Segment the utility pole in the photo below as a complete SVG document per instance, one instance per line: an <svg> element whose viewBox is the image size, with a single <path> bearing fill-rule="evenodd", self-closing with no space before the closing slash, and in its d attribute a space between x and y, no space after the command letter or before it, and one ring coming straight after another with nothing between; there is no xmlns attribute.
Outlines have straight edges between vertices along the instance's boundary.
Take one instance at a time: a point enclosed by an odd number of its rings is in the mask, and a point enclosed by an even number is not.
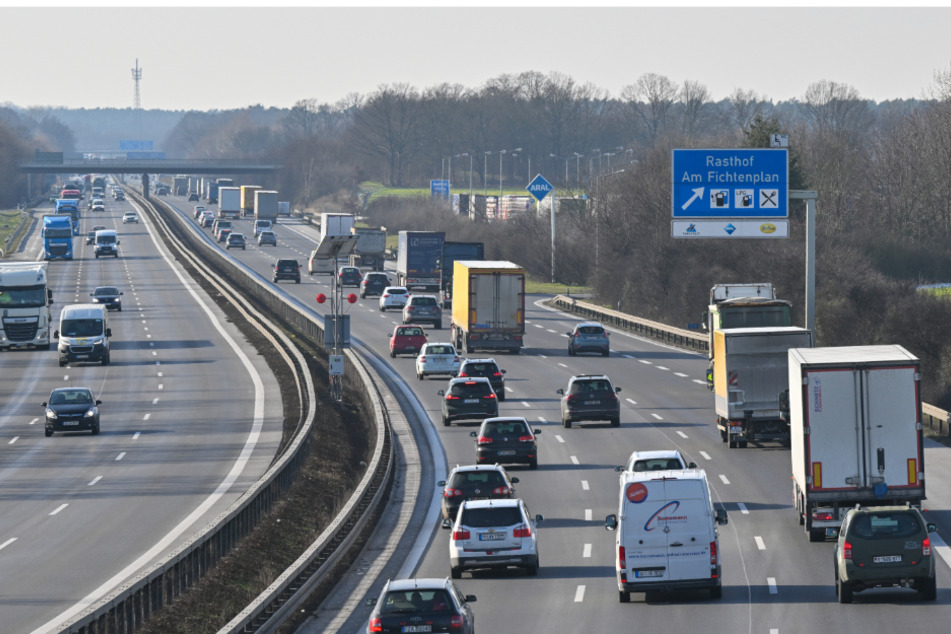
<svg viewBox="0 0 951 634"><path fill-rule="evenodd" d="M138 60L136 57L136 64L134 69L132 69L132 74L134 82L134 102L133 106L135 110L141 109L140 96L140 81L142 77L142 69L139 68L138 64Z"/></svg>

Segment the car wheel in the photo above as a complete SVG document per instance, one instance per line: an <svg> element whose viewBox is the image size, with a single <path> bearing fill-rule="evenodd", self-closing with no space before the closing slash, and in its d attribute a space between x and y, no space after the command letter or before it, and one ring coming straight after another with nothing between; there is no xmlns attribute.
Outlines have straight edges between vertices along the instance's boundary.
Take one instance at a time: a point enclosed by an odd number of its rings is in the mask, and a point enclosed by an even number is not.
<svg viewBox="0 0 951 634"><path fill-rule="evenodd" d="M825 542L825 529L808 529L809 539L810 542Z"/></svg>
<svg viewBox="0 0 951 634"><path fill-rule="evenodd" d="M381 305L379 309L381 313L382 312L385 312L385 307Z"/></svg>
<svg viewBox="0 0 951 634"><path fill-rule="evenodd" d="M433 322L434 329L440 330L442 329L442 325L441 321L437 322Z"/></svg>
<svg viewBox="0 0 951 634"><path fill-rule="evenodd" d="M461 567L451 567L451 578L454 579L460 579L462 575L462 571Z"/></svg>
<svg viewBox="0 0 951 634"><path fill-rule="evenodd" d="M540 563L538 559L533 563L526 567L526 571L528 576L537 576L539 568Z"/></svg>
<svg viewBox="0 0 951 634"><path fill-rule="evenodd" d="M298 284L302 283L301 282L300 278L299 277L295 279L295 283Z"/></svg>
<svg viewBox="0 0 951 634"><path fill-rule="evenodd" d="M630 601L630 592L622 591L619 590L619 602L622 603L629 603Z"/></svg>
<svg viewBox="0 0 951 634"><path fill-rule="evenodd" d="M417 373L417 378L419 381L423 381L424 379L424 375L420 373Z"/></svg>
<svg viewBox="0 0 951 634"><path fill-rule="evenodd" d="M748 441L744 440L743 441L739 441L738 444L739 448L747 448L747 445Z"/></svg>
<svg viewBox="0 0 951 634"><path fill-rule="evenodd" d="M99 423L95 423L97 424L94 424L91 430L91 434L94 435L98 435L100 431Z"/></svg>
<svg viewBox="0 0 951 634"><path fill-rule="evenodd" d="M444 426L450 426L451 424L451 420L448 418L444 416L442 418L442 422Z"/></svg>
<svg viewBox="0 0 951 634"><path fill-rule="evenodd" d="M537 459L532 459L529 464L529 468L533 470L535 470L538 468L538 464Z"/></svg>
<svg viewBox="0 0 951 634"><path fill-rule="evenodd" d="M45 436L47 437L51 437L53 434L53 430L49 428L45 428Z"/></svg>
<svg viewBox="0 0 951 634"><path fill-rule="evenodd" d="M66 361L65 360L61 358L58 362L59 362L59 367L63 367L66 365Z"/></svg>
<svg viewBox="0 0 951 634"><path fill-rule="evenodd" d="M109 364L110 363L110 359L108 354L102 357L101 361L101 365L105 366Z"/></svg>
<svg viewBox="0 0 951 634"><path fill-rule="evenodd" d="M569 429L571 428L572 424L570 420L564 419L563 418L562 424L564 428Z"/></svg>
<svg viewBox="0 0 951 634"><path fill-rule="evenodd" d="M568 350L569 357L570 356L575 356L576 354L573 350L573 349L569 347Z"/></svg>
<svg viewBox="0 0 951 634"><path fill-rule="evenodd" d="M610 351L608 350L604 350L602 354L603 357L608 357L610 353Z"/></svg>
<svg viewBox="0 0 951 634"><path fill-rule="evenodd" d="M846 604L852 603L853 593L852 584L848 582L837 580L837 587L836 585L839 603Z"/></svg>
<svg viewBox="0 0 951 634"><path fill-rule="evenodd" d="M122 308L121 305L117 307L117 311L120 312L122 312Z"/></svg>
<svg viewBox="0 0 951 634"><path fill-rule="evenodd" d="M391 358L396 358L397 355L396 355L395 351L391 351L390 354Z"/></svg>
<svg viewBox="0 0 951 634"><path fill-rule="evenodd" d="M725 430L720 430L721 441L723 442L727 442L728 440L728 434Z"/></svg>
<svg viewBox="0 0 951 634"><path fill-rule="evenodd" d="M729 448L732 449L737 447L738 446L738 442L731 437L729 440Z"/></svg>
<svg viewBox="0 0 951 634"><path fill-rule="evenodd" d="M506 397L505 398L504 388L498 392L497 397L500 402L504 402Z"/></svg>
<svg viewBox="0 0 951 634"><path fill-rule="evenodd" d="M710 595L711 599L722 599L722 585L717 585L710 589Z"/></svg>
<svg viewBox="0 0 951 634"><path fill-rule="evenodd" d="M916 587L921 595L921 598L926 601L935 601L937 596L936 581L935 577L919 579L916 583Z"/></svg>
<svg viewBox="0 0 951 634"><path fill-rule="evenodd" d="M612 427L618 427L620 426L620 422L619 418L615 418L611 419L610 423Z"/></svg>
<svg viewBox="0 0 951 634"><path fill-rule="evenodd" d="M99 258L99 254L97 254L99 253L95 254L95 258L97 259Z"/></svg>

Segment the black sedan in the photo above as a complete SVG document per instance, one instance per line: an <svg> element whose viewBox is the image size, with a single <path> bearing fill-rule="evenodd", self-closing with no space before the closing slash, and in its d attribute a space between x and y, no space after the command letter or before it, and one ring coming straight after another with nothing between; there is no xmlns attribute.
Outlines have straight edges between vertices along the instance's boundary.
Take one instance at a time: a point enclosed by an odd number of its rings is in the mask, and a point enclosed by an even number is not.
<svg viewBox="0 0 951 634"><path fill-rule="evenodd" d="M531 469L536 469L538 462L538 451L536 435L541 433L540 429L532 429L524 417L498 417L485 419L478 432L471 432L470 436L476 438L476 459L478 464L491 463L505 464L518 463L528 464Z"/></svg>
<svg viewBox="0 0 951 634"><path fill-rule="evenodd" d="M43 402L42 406L46 408L45 425L45 436L50 437L55 431L66 432L88 430L94 435L98 434L100 430L100 417L98 407L102 402L94 398L92 391L88 388L81 387L54 388L47 402Z"/></svg>
<svg viewBox="0 0 951 634"><path fill-rule="evenodd" d="M453 420L463 420L482 419L498 416L498 400L488 379L483 377L473 377L469 378L454 378L450 380L446 389L437 391L439 395L444 397L442 407L442 421L444 426L449 426Z"/></svg>
<svg viewBox="0 0 951 634"><path fill-rule="evenodd" d="M114 309L120 312L122 311L121 297L124 293L114 286L101 286L95 288L90 295L93 299L93 303L102 304L108 309Z"/></svg>
<svg viewBox="0 0 951 634"><path fill-rule="evenodd" d="M474 595L466 595L448 578L393 579L386 583L379 598L368 599L366 604L374 608L368 623L366 632L457 632L461 634L474 634L474 615L469 604L477 600Z"/></svg>

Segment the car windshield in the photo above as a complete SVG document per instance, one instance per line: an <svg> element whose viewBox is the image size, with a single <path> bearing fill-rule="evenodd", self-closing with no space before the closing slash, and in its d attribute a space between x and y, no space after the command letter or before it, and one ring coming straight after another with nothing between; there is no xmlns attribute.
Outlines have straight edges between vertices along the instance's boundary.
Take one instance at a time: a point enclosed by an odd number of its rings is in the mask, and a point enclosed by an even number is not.
<svg viewBox="0 0 951 634"><path fill-rule="evenodd" d="M490 471L465 471L454 474L449 484L451 488L494 488L508 486L504 478L499 471L492 470Z"/></svg>
<svg viewBox="0 0 951 634"><path fill-rule="evenodd" d="M895 512L884 512L861 514L855 518L850 533L858 537L866 539L890 539L911 537L920 531L921 527L917 518L911 513L897 511Z"/></svg>
<svg viewBox="0 0 951 634"><path fill-rule="evenodd" d="M599 392L612 391L609 383L605 380L591 380L589 381L575 381L572 385L570 392L572 394L577 394L591 392Z"/></svg>
<svg viewBox="0 0 951 634"><path fill-rule="evenodd" d="M447 355L454 354L454 351L452 347L448 345L433 345L426 348L426 354L443 354Z"/></svg>
<svg viewBox="0 0 951 634"><path fill-rule="evenodd" d="M657 458L655 459L648 459L636 460L631 467L630 471L638 472L676 469L683 469L682 463L677 458Z"/></svg>
<svg viewBox="0 0 951 634"><path fill-rule="evenodd" d="M491 387L488 383L481 381L473 382L459 382L452 385L450 392L451 396L468 397L475 397L489 395L491 391Z"/></svg>
<svg viewBox="0 0 951 634"><path fill-rule="evenodd" d="M87 390L60 390L52 393L49 402L51 404L92 404L91 393Z"/></svg>
<svg viewBox="0 0 951 634"><path fill-rule="evenodd" d="M476 363L470 362L465 364L465 365L462 371L471 376L492 376L497 370L495 364L485 363Z"/></svg>
<svg viewBox="0 0 951 634"><path fill-rule="evenodd" d="M394 288L389 290L389 294L392 295L399 295L406 294L408 290L404 289L400 289Z"/></svg>
<svg viewBox="0 0 951 634"><path fill-rule="evenodd" d="M604 329L599 326L583 326L578 328L578 333L582 335L604 335Z"/></svg>
<svg viewBox="0 0 951 634"><path fill-rule="evenodd" d="M421 328L416 327L412 328L404 328L398 329L397 334L399 336L422 336L423 332Z"/></svg>
<svg viewBox="0 0 951 634"><path fill-rule="evenodd" d="M522 516L519 508L514 506L508 506L504 507L500 507L464 508L461 520L462 525L474 528L503 527L517 525L522 523Z"/></svg>
<svg viewBox="0 0 951 634"><path fill-rule="evenodd" d="M99 287L95 289L94 294L97 296L109 296L118 295L119 290L115 287Z"/></svg>
<svg viewBox="0 0 951 634"><path fill-rule="evenodd" d="M97 235L96 239L99 244L110 244L115 243L117 239L115 235L109 234L103 235Z"/></svg>
<svg viewBox="0 0 951 634"><path fill-rule="evenodd" d="M480 435L489 437L502 436L511 436L525 434L529 433L528 426L525 421L517 420L511 421L491 421L484 424L482 431Z"/></svg>
<svg viewBox="0 0 951 634"><path fill-rule="evenodd" d="M451 610L450 599L444 590L411 589L404 591L394 591L388 592L380 609L380 614L398 614L424 612L442 612Z"/></svg>
<svg viewBox="0 0 951 634"><path fill-rule="evenodd" d="M6 287L0 286L0 306L5 307L41 307L46 305L47 294L45 285L35 285L26 287Z"/></svg>
<svg viewBox="0 0 951 634"><path fill-rule="evenodd" d="M412 306L435 306L436 302L435 298L431 297L417 297L412 299Z"/></svg>
<svg viewBox="0 0 951 634"><path fill-rule="evenodd" d="M91 337L103 334L103 320L96 318L89 318L87 319L67 319L62 321L61 328L61 335L68 337Z"/></svg>

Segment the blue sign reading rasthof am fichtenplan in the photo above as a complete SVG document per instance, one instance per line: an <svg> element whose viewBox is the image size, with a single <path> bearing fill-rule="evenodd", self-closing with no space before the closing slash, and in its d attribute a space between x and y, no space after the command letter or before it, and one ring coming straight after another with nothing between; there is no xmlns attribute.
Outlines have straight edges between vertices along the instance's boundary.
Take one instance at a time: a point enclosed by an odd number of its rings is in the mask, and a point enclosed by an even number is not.
<svg viewBox="0 0 951 634"><path fill-rule="evenodd" d="M672 155L672 209L674 218L788 218L788 152L784 149L750 149L674 149Z"/></svg>

